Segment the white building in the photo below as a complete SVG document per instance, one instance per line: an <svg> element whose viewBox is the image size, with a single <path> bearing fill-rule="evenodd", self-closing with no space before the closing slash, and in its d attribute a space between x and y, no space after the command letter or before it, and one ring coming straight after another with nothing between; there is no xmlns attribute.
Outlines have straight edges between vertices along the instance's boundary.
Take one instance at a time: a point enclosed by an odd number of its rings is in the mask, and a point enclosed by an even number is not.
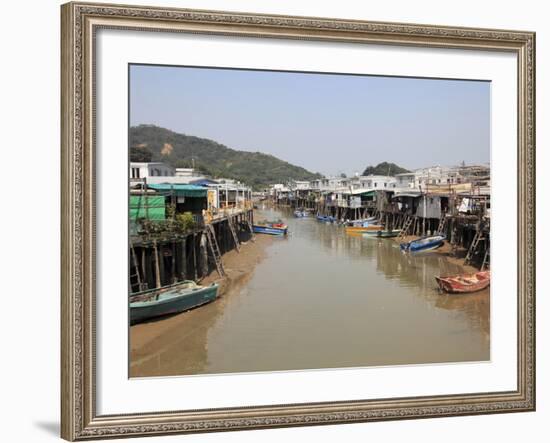
<svg viewBox="0 0 550 443"><path fill-rule="evenodd" d="M292 184L292 188L296 190L307 190L311 189L311 185L309 181L293 181Z"/></svg>
<svg viewBox="0 0 550 443"><path fill-rule="evenodd" d="M438 166L434 166L415 170L415 183L417 187L419 186L423 188L429 185L441 185L451 183L449 182L451 169L446 167Z"/></svg>
<svg viewBox="0 0 550 443"><path fill-rule="evenodd" d="M435 186L458 184L462 183L462 179L457 169L453 168L438 166L432 166L430 167L417 169L412 172L397 174L396 177L396 188L402 189L411 188L417 190L421 189L424 190L429 186L437 185Z"/></svg>
<svg viewBox="0 0 550 443"><path fill-rule="evenodd" d="M415 188L415 174L414 172L410 172L408 173L404 173L396 174L395 179L396 180L395 187L398 188L402 189L409 188Z"/></svg>
<svg viewBox="0 0 550 443"><path fill-rule="evenodd" d="M182 177L193 177L195 178L201 176L200 173L193 168L175 168L175 176Z"/></svg>
<svg viewBox="0 0 550 443"><path fill-rule="evenodd" d="M151 177L171 177L175 175L175 171L174 168L161 162L130 162L130 179L147 179Z"/></svg>
<svg viewBox="0 0 550 443"><path fill-rule="evenodd" d="M280 184L275 184L271 186L269 193L276 199L287 197L290 191L288 187L283 184L279 183Z"/></svg>
<svg viewBox="0 0 550 443"><path fill-rule="evenodd" d="M367 176L357 176L349 180L352 190L362 189L369 190L389 190L395 188L396 180L395 178L390 176L374 175Z"/></svg>

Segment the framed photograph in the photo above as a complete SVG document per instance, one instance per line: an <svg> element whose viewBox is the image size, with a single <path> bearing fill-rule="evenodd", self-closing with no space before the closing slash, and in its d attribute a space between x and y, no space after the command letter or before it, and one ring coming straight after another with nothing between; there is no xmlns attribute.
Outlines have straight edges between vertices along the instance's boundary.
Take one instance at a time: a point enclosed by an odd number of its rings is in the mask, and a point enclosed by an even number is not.
<svg viewBox="0 0 550 443"><path fill-rule="evenodd" d="M62 5L62 438L74 440L529 411L535 410L535 36L533 32L114 5L75 2Z"/></svg>

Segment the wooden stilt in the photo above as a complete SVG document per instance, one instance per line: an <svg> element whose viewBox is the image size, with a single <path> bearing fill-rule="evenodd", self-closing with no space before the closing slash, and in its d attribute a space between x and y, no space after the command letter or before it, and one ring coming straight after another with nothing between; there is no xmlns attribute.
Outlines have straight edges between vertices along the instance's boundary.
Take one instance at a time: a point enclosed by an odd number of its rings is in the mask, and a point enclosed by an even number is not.
<svg viewBox="0 0 550 443"><path fill-rule="evenodd" d="M194 280L197 280L198 276L197 267L197 261L196 246L197 248L196 241L196 235L194 232L193 234L192 248L193 256L193 264Z"/></svg>
<svg viewBox="0 0 550 443"><path fill-rule="evenodd" d="M186 249L187 237L182 238L181 249L181 272L180 277L181 275L181 280L185 280L187 276L187 258Z"/></svg>
<svg viewBox="0 0 550 443"><path fill-rule="evenodd" d="M162 286L161 283L160 268L159 261L159 257L157 245L157 241L153 239L153 251L154 255L155 271L156 286L154 287L158 288Z"/></svg>
<svg viewBox="0 0 550 443"><path fill-rule="evenodd" d="M131 241L130 243L130 247L132 256L133 266L135 270L135 275L137 279L138 287L139 291L143 290L142 280L141 277L140 272L140 268L135 250L133 245Z"/></svg>
<svg viewBox="0 0 550 443"><path fill-rule="evenodd" d="M176 245L174 239L172 242L172 250L171 273L172 283L176 283L178 280L176 270Z"/></svg>

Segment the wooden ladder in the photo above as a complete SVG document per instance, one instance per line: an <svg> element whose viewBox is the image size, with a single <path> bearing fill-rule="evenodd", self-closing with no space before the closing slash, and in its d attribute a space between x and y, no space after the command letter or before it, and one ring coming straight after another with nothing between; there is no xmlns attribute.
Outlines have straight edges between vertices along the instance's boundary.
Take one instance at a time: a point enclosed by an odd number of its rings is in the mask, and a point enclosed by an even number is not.
<svg viewBox="0 0 550 443"><path fill-rule="evenodd" d="M246 224L250 232L251 236L251 241L255 242L256 238L255 234L253 230L253 226L252 225L248 219L246 219Z"/></svg>
<svg viewBox="0 0 550 443"><path fill-rule="evenodd" d="M401 239L405 237L407 233L408 230L412 224L414 220L415 219L411 216L408 216L403 227L400 232L398 238Z"/></svg>
<svg viewBox="0 0 550 443"><path fill-rule="evenodd" d="M218 244L216 238L214 229L211 224L207 224L205 232L207 237L207 242L216 266L217 271L220 276L225 276L225 272L222 261L221 255Z"/></svg>
<svg viewBox="0 0 550 443"><path fill-rule="evenodd" d="M233 222L232 218L229 216L227 219L229 228L233 238L236 248L237 252L241 253L240 252L240 244Z"/></svg>
<svg viewBox="0 0 550 443"><path fill-rule="evenodd" d="M488 269L490 266L490 248L488 247L485 252L484 257L480 270L483 270L486 265Z"/></svg>
<svg viewBox="0 0 550 443"><path fill-rule="evenodd" d="M436 233L438 234L442 234L444 231L445 227L447 223L447 219L445 215L444 213L440 219L438 228Z"/></svg>
<svg viewBox="0 0 550 443"><path fill-rule="evenodd" d="M479 242L484 239L483 234L481 228L480 230L476 231L476 233L465 258L464 263L465 264L470 264L477 249Z"/></svg>
<svg viewBox="0 0 550 443"><path fill-rule="evenodd" d="M145 289L145 285L141 277L138 260L135 251L134 247L132 243L130 243L131 254L132 256L133 268L135 269L135 273L134 274L130 274L130 279L134 277L138 278L137 279L138 287L140 291L144 290Z"/></svg>

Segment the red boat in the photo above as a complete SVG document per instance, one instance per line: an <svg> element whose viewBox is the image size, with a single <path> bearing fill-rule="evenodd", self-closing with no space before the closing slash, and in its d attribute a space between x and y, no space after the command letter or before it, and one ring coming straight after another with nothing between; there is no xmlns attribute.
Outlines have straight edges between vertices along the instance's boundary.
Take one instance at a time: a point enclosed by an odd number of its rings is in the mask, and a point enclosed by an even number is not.
<svg viewBox="0 0 550 443"><path fill-rule="evenodd" d="M435 277L436 280L441 290L451 293L469 293L482 290L489 286L490 282L490 271L482 271L472 274L465 274L449 277Z"/></svg>

